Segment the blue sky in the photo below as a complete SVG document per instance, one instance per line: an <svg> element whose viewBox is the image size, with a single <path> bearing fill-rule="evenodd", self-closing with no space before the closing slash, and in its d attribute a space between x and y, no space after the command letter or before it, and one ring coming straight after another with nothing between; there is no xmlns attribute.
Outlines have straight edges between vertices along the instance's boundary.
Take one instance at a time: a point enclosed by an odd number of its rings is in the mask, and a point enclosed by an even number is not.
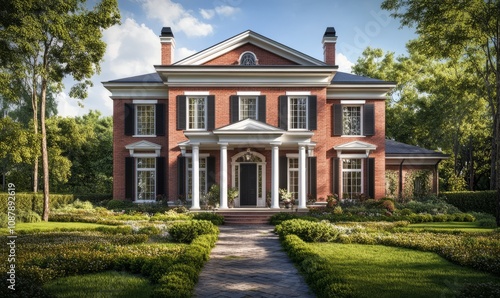
<svg viewBox="0 0 500 298"><path fill-rule="evenodd" d="M94 86L90 90L88 98L83 101L84 108L79 107L78 100L67 97L68 91L63 92L58 97L59 114L63 116L74 116L86 114L91 109L100 111L104 115L112 115L112 103L109 92L103 88L101 82L155 71L153 65L160 64L160 45L158 37L163 26L172 27L176 44L174 59L179 60L247 30L251 30L323 61L323 55L321 39L327 27L334 26L337 33L337 63L342 71L350 72L350 68L367 46L383 49L401 55L406 53L405 44L415 36L412 29L400 29L399 21L390 17L388 12L380 9L381 0L308 0L129 0L119 0L122 23L104 31L104 41L109 45L101 67L102 73L93 77ZM65 83L67 90L74 83L68 79Z"/></svg>

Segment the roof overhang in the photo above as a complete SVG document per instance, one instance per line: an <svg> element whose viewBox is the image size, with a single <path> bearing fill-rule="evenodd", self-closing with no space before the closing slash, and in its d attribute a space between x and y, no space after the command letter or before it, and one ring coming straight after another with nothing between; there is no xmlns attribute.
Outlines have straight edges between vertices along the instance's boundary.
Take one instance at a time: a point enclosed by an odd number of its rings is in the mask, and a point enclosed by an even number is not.
<svg viewBox="0 0 500 298"><path fill-rule="evenodd" d="M325 87L329 86L336 71L335 67L329 66L222 66L182 66L172 65L168 66L158 65L155 68L166 86L173 87L195 87L228 86L283 87Z"/></svg>
<svg viewBox="0 0 500 298"><path fill-rule="evenodd" d="M441 155L430 156L428 155L418 155L390 154L386 154L386 165L393 165L402 166L400 165L409 166L435 165L436 165L441 161L449 158L449 156L443 154Z"/></svg>
<svg viewBox="0 0 500 298"><path fill-rule="evenodd" d="M332 84L328 86L327 91L327 99L378 99L385 100L387 97L387 93L391 91L397 85L389 83L375 83L377 84L371 83L363 84L356 83L352 84Z"/></svg>
<svg viewBox="0 0 500 298"><path fill-rule="evenodd" d="M111 99L143 99L147 98L162 99L168 99L168 88L162 83L125 82L103 82L104 87L111 92Z"/></svg>

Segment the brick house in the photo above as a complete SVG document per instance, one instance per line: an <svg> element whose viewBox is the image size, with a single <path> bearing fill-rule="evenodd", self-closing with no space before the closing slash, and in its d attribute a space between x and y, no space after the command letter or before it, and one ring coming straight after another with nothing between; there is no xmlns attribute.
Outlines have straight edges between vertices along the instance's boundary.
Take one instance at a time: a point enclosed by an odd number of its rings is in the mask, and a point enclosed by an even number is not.
<svg viewBox="0 0 500 298"><path fill-rule="evenodd" d="M279 189L286 189L293 194L299 208L306 208L307 197L325 198L330 194L336 194L345 199L364 194L372 198L386 197L386 167L400 172L396 191L402 192L404 160L412 159L411 166L420 165L431 169L434 188L437 192L437 164L445 155L432 151L397 152L387 157L387 147L398 145L385 139L385 101L387 92L395 87L395 83L339 72L335 62L336 31L329 26L323 36L324 61L318 60L252 31L246 31L172 64L175 41L172 31L166 26L161 32L160 39L162 50L161 65L156 65L154 73L104 82L104 86L112 93L114 120L114 198L132 200L136 202L152 202L162 195L174 202L181 197L189 199L193 210L200 209L200 200L213 183L221 188L220 209L228 208L227 189L237 187L240 195L235 200L235 207L266 207L266 197L270 197L271 208L279 208Z"/></svg>

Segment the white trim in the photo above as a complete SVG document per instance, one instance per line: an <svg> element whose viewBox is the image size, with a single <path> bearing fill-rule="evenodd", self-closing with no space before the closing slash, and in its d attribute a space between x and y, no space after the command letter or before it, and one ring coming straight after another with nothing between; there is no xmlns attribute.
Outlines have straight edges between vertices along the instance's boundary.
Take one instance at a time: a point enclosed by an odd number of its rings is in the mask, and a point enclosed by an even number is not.
<svg viewBox="0 0 500 298"><path fill-rule="evenodd" d="M189 96L206 96L210 95L210 92L208 91L186 91L185 90L184 95Z"/></svg>
<svg viewBox="0 0 500 298"><path fill-rule="evenodd" d="M311 94L311 92L309 91L286 91L286 95L289 96L310 96Z"/></svg>
<svg viewBox="0 0 500 298"><path fill-rule="evenodd" d="M157 137L157 135L134 135L131 137L138 138L144 138Z"/></svg>
<svg viewBox="0 0 500 298"><path fill-rule="evenodd" d="M134 136L136 136L143 137L141 136L147 137L156 136L156 108L155 104L151 103L146 103L142 104L135 104L134 109ZM153 115L153 130L154 134L148 135L143 135L137 134L138 128L138 115L139 109L137 108L141 106L142 107L152 107Z"/></svg>
<svg viewBox="0 0 500 298"><path fill-rule="evenodd" d="M186 131L207 131L208 113L208 104L207 95L189 95L187 96L186 97ZM204 118L204 127L202 128L190 128L190 114L189 116L190 108L190 99L192 98L203 99L204 113L203 120ZM198 108L196 107L195 111L196 115L192 118L196 120L196 127L200 126L200 123L198 121L200 117L198 114ZM196 93L198 92L194 92L192 93Z"/></svg>
<svg viewBox="0 0 500 298"><path fill-rule="evenodd" d="M351 173L355 172L356 173L361 173L361 182L360 187L361 185L361 190L359 194L363 194L365 190L364 189L364 184L365 180L364 175L365 177L364 166L364 161L367 157L362 158L352 157L351 158L344 156L345 157L341 157L339 161L340 165L340 171L341 175L340 179L341 181L340 185L342 197L342 199L346 199L343 197L344 191L344 173L350 172ZM360 170L356 169L348 169L344 170L343 165L343 159L356 159L361 160L360 165L361 163L361 168Z"/></svg>
<svg viewBox="0 0 500 298"><path fill-rule="evenodd" d="M258 119L259 113L259 105L258 107L259 102L258 97L255 95L252 95L248 96L239 96L238 99L238 119L239 121L247 119L251 119L260 120L262 119ZM242 99L254 99L255 101L255 118L248 117L244 119L242 119L241 114L243 110L242 103Z"/></svg>
<svg viewBox="0 0 500 298"><path fill-rule="evenodd" d="M310 96L308 95L292 95L287 97L287 102L288 124L287 122L288 131L309 131L309 101L307 96ZM297 99L301 98L305 98L306 102L306 108L305 112L306 116L305 123L305 128L291 128L292 120L293 116L292 118L291 99L293 98Z"/></svg>
<svg viewBox="0 0 500 298"><path fill-rule="evenodd" d="M341 104L344 105L362 105L366 104L366 100L341 100Z"/></svg>
<svg viewBox="0 0 500 298"><path fill-rule="evenodd" d="M288 158L299 158L299 154L297 153L287 153L286 156Z"/></svg>
<svg viewBox="0 0 500 298"><path fill-rule="evenodd" d="M158 155L154 153L134 153L134 154L130 156L136 158L154 158L158 157Z"/></svg>
<svg viewBox="0 0 500 298"><path fill-rule="evenodd" d="M157 104L158 102L158 100L141 99L134 99L133 102L133 104L149 104L149 105L153 104Z"/></svg>
<svg viewBox="0 0 500 298"><path fill-rule="evenodd" d="M208 153L199 153L199 158L205 158L210 156L210 154ZM188 158L192 158L192 153L184 153L186 154L182 154L182 156Z"/></svg>
<svg viewBox="0 0 500 298"><path fill-rule="evenodd" d="M237 91L237 95L240 96L260 96L261 94L261 92L259 91Z"/></svg>

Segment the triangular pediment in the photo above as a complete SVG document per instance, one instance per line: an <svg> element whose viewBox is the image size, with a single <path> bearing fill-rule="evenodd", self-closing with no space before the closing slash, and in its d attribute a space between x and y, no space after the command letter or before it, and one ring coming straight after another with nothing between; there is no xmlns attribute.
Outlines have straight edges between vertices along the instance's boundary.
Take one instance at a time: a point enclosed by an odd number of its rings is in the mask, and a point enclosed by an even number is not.
<svg viewBox="0 0 500 298"><path fill-rule="evenodd" d="M253 45L263 50L274 54L292 62L292 64L307 66L323 66L327 65L323 62L310 56L295 50L280 43L249 30L246 31L208 48L175 63L172 65L203 65L210 61L211 61L232 51L248 44Z"/></svg>
<svg viewBox="0 0 500 298"><path fill-rule="evenodd" d="M161 149L161 145L156 144L148 141L143 140L130 144L126 145L125 148L129 150L157 150Z"/></svg>
<svg viewBox="0 0 500 298"><path fill-rule="evenodd" d="M346 150L353 151L361 151L370 150L370 151L374 150L378 147L375 145L360 141L354 141L352 142L351 142L340 145L334 147L335 150L348 151Z"/></svg>
<svg viewBox="0 0 500 298"><path fill-rule="evenodd" d="M248 118L246 119L214 130L214 134L228 133L232 132L236 132L243 133L241 132L262 133L284 133L285 131L281 129L267 124L253 119Z"/></svg>

